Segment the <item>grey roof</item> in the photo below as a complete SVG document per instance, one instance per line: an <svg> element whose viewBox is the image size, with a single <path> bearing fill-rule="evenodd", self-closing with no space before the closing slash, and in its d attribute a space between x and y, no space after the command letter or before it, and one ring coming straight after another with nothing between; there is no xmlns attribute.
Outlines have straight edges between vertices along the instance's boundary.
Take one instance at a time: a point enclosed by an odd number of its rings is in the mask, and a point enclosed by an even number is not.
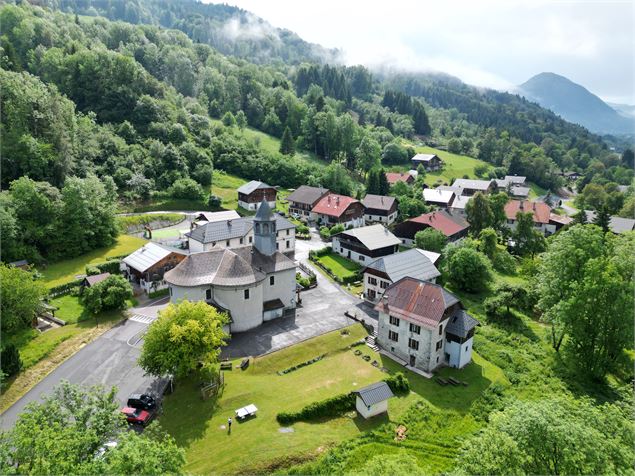
<svg viewBox="0 0 635 476"><path fill-rule="evenodd" d="M395 205L396 197L367 194L362 201L362 204L367 208L382 210L389 210Z"/></svg>
<svg viewBox="0 0 635 476"><path fill-rule="evenodd" d="M287 199L290 202L302 203L303 204L312 205L329 192L329 190L321 187L313 187L305 185L302 185L288 196Z"/></svg>
<svg viewBox="0 0 635 476"><path fill-rule="evenodd" d="M459 309L448 321L446 328L446 332L460 337L467 337L470 330L471 330L480 324L479 322L462 309Z"/></svg>
<svg viewBox="0 0 635 476"><path fill-rule="evenodd" d="M401 240L398 238L381 224L372 225L343 231L335 235L337 236L345 235L354 237L360 241L368 250L373 250L390 246L401 244Z"/></svg>
<svg viewBox="0 0 635 476"><path fill-rule="evenodd" d="M275 188L265 183L253 180L238 188L236 192L248 195L258 189Z"/></svg>
<svg viewBox="0 0 635 476"><path fill-rule="evenodd" d="M465 209L467 203L472 197L467 196L463 196L457 195L454 199L450 205L450 208L459 209Z"/></svg>
<svg viewBox="0 0 635 476"><path fill-rule="evenodd" d="M112 275L108 272L104 272L106 273L102 273L94 275L86 276L85 281L88 283L89 287L107 279L107 278L111 276Z"/></svg>
<svg viewBox="0 0 635 476"><path fill-rule="evenodd" d="M272 211L270 206L268 202L263 199L259 205L257 212L255 215L254 220L259 221L272 221Z"/></svg>
<svg viewBox="0 0 635 476"><path fill-rule="evenodd" d="M511 188L511 192L512 196L517 197L527 197L529 196L530 188L526 187L516 186L512 186Z"/></svg>
<svg viewBox="0 0 635 476"><path fill-rule="evenodd" d="M252 230L253 226L254 217L245 217L237 219L212 222L199 226L185 235L196 241L207 244L246 236ZM273 219L276 224L276 230L282 230L295 228L294 224L285 218L278 215L273 215ZM263 207L260 205L259 210Z"/></svg>
<svg viewBox="0 0 635 476"><path fill-rule="evenodd" d="M426 254L420 249L415 248L409 250L382 257L370 263L365 269L373 269L387 274L391 281L395 282L407 276L424 281L429 281L441 275L441 274Z"/></svg>
<svg viewBox="0 0 635 476"><path fill-rule="evenodd" d="M626 218L615 216L610 216L609 228L612 232L617 234L635 230L635 219ZM595 218L597 212L591 211L586 211L587 222L592 222Z"/></svg>
<svg viewBox="0 0 635 476"><path fill-rule="evenodd" d="M427 154L417 153L411 160L413 161L428 162L434 158L439 156L435 155L437 154Z"/></svg>
<svg viewBox="0 0 635 476"><path fill-rule="evenodd" d="M215 249L211 251L191 254L174 268L165 273L164 279L171 284L186 287L209 285L228 286L238 286L254 284L265 279L267 274L295 268L295 263L280 252L276 252L272 256L262 255L253 245L234 249Z"/></svg>
<svg viewBox="0 0 635 476"><path fill-rule="evenodd" d="M514 176L506 175L504 179L495 179L496 184L500 188L506 188L509 184L522 185L526 182L526 176L520 176L512 175Z"/></svg>
<svg viewBox="0 0 635 476"><path fill-rule="evenodd" d="M13 261L15 262L10 262L9 265L12 266L17 267L26 266L29 264L28 260L24 259L23 260Z"/></svg>
<svg viewBox="0 0 635 476"><path fill-rule="evenodd" d="M234 210L222 210L224 211L212 212L199 212L195 215L197 220L204 220L210 222L222 221L241 218L239 214Z"/></svg>
<svg viewBox="0 0 635 476"><path fill-rule="evenodd" d="M451 186L456 187L460 187L464 189L481 190L487 190L491 185L492 180L484 180L462 179L456 179Z"/></svg>
<svg viewBox="0 0 635 476"><path fill-rule="evenodd" d="M428 188L423 190L423 197L425 202L441 203L445 204L449 204L454 196L456 192L448 190L443 190L439 188L434 189Z"/></svg>
<svg viewBox="0 0 635 476"><path fill-rule="evenodd" d="M184 254L188 254L180 250L164 247L151 241L123 259L123 262L130 267L140 272L144 272L163 259L173 253Z"/></svg>
<svg viewBox="0 0 635 476"><path fill-rule="evenodd" d="M365 405L370 406L389 399L394 396L394 395L387 383L382 381L367 386L353 392L361 398Z"/></svg>

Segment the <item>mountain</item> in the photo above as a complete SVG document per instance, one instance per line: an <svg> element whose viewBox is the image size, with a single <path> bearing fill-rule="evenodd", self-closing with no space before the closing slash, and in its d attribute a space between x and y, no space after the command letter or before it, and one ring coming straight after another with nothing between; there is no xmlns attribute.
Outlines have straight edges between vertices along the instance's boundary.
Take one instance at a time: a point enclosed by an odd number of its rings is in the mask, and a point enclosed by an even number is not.
<svg viewBox="0 0 635 476"><path fill-rule="evenodd" d="M606 103L622 115L628 118L635 118L635 105L626 104L610 103Z"/></svg>
<svg viewBox="0 0 635 476"><path fill-rule="evenodd" d="M579 124L594 132L601 133L624 134L633 133L635 122L625 117L585 88L562 76L552 73L546 72L538 74L519 86L516 92L554 112L570 122Z"/></svg>

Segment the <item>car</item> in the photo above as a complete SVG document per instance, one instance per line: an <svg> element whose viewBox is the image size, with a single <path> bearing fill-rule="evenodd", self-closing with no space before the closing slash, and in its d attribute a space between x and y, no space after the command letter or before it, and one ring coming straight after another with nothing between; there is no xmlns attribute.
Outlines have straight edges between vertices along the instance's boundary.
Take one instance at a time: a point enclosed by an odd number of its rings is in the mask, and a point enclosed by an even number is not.
<svg viewBox="0 0 635 476"><path fill-rule="evenodd" d="M157 401L152 395L144 394L133 394L129 396L127 402L127 406L130 407L137 408L150 411L156 409L157 405Z"/></svg>
<svg viewBox="0 0 635 476"><path fill-rule="evenodd" d="M148 424L151 418L151 413L145 410L131 407L123 407L120 412L125 415L127 421L132 424L138 424L144 426Z"/></svg>

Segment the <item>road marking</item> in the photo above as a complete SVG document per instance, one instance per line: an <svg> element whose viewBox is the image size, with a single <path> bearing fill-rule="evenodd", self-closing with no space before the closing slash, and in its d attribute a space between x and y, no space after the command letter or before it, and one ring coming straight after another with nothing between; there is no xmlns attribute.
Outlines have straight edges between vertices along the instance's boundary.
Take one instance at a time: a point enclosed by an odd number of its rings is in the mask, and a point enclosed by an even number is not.
<svg viewBox="0 0 635 476"><path fill-rule="evenodd" d="M156 318L156 317L135 314L130 317L129 318L130 321L138 322L146 324L149 324L153 322Z"/></svg>

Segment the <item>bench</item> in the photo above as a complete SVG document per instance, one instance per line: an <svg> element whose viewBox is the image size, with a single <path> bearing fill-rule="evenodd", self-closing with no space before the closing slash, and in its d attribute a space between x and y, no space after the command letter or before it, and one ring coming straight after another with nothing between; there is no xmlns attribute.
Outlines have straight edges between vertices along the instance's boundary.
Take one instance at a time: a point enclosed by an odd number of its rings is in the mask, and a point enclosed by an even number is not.
<svg viewBox="0 0 635 476"><path fill-rule="evenodd" d="M447 384L450 383L446 380L440 377L437 377L436 379L437 383L443 386L449 385Z"/></svg>
<svg viewBox="0 0 635 476"><path fill-rule="evenodd" d="M237 419L242 420L243 420L249 417L255 416L258 410L257 407L253 404L251 404L244 407L235 410L235 412Z"/></svg>
<svg viewBox="0 0 635 476"><path fill-rule="evenodd" d="M249 365L249 358L244 358L239 365L239 368L242 370L246 369Z"/></svg>

